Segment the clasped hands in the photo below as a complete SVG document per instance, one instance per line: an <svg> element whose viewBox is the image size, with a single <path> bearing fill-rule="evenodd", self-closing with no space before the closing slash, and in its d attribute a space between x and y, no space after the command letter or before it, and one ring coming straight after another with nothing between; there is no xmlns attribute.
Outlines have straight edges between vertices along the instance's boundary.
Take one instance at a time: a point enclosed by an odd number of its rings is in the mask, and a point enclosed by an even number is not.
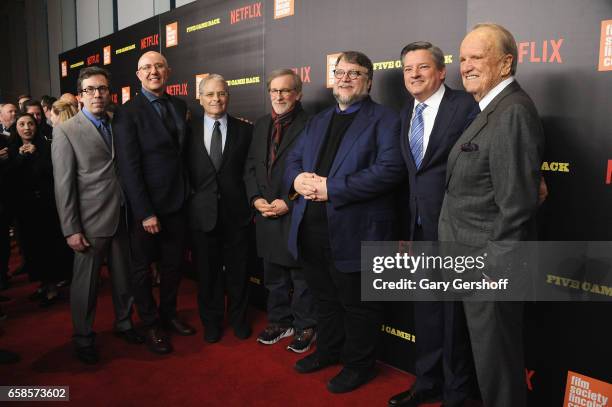
<svg viewBox="0 0 612 407"><path fill-rule="evenodd" d="M284 215L290 211L286 203L281 199L276 199L270 203L264 198L257 198L253 203L254 207L260 212L263 217L270 218L277 218Z"/></svg>
<svg viewBox="0 0 612 407"><path fill-rule="evenodd" d="M327 183L327 177L322 177L314 173L303 172L295 178L293 186L296 192L304 197L305 199L314 201L323 202L328 200Z"/></svg>

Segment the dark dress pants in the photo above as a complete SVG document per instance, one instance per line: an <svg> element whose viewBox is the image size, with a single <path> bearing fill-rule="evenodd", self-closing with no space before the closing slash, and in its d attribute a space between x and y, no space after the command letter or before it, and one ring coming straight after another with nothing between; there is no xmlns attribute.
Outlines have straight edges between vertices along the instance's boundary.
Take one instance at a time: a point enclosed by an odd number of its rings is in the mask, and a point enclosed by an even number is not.
<svg viewBox="0 0 612 407"><path fill-rule="evenodd" d="M299 253L307 283L311 289L317 305L318 327L317 352L324 358L338 359L349 369L362 372L372 369L376 361L376 352L383 315L383 304L376 302L361 302L360 272L347 273L341 272L335 267L328 238L302 231L300 234Z"/></svg>
<svg viewBox="0 0 612 407"><path fill-rule="evenodd" d="M225 311L225 294L227 290L228 319L231 326L236 327L246 324L246 315L248 304L248 272L247 267L249 243L248 228L229 230L224 228L220 220L211 232L192 231L193 245L192 251L195 269L199 278L198 291L198 302L201 321L204 327L212 325L222 327Z"/></svg>
<svg viewBox="0 0 612 407"><path fill-rule="evenodd" d="M264 270L264 278L265 286L268 290L267 309L269 322L273 323L286 327L293 327L299 330L315 327L317 323L316 319L315 306L313 298L304 276L303 270L299 268L294 268L270 262L264 260L263 264Z"/></svg>
<svg viewBox="0 0 612 407"><path fill-rule="evenodd" d="M10 254L9 220L8 215L3 207L3 203L0 203L0 289L5 289L8 285L8 266Z"/></svg>
<svg viewBox="0 0 612 407"><path fill-rule="evenodd" d="M176 318L177 298L181 275L184 256L186 225L184 210L168 214L156 216L161 224L161 231L154 235L145 231L141 221L132 220L130 231L130 244L132 264L132 276L131 280L136 306L140 317L145 327L151 327L158 324L160 318L166 320ZM157 264L157 268L160 274L160 291L159 312L152 291L152 279L150 267L155 260Z"/></svg>

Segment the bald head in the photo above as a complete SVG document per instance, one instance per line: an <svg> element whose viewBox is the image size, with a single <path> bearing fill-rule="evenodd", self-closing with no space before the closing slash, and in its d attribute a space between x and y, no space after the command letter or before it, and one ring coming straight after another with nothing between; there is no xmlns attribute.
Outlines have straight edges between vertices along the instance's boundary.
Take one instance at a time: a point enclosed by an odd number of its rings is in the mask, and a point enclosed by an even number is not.
<svg viewBox="0 0 612 407"><path fill-rule="evenodd" d="M154 51L148 51L141 56L138 63L138 69L136 74L142 85L143 89L160 97L164 92L166 83L170 72L166 58L158 52Z"/></svg>

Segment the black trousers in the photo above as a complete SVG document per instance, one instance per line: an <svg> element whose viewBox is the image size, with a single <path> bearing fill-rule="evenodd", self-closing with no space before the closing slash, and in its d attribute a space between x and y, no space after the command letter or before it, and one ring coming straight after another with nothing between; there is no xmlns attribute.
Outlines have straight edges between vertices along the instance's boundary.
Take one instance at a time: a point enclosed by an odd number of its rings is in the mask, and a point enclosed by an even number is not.
<svg viewBox="0 0 612 407"><path fill-rule="evenodd" d="M317 352L324 358L340 359L346 368L358 371L365 371L373 368L376 361L376 352L383 315L383 304L376 302L361 302L360 272L346 273L340 272L334 265L328 238L324 238L320 235L313 235L304 230L300 235L299 252L306 280L317 303L318 329Z"/></svg>
<svg viewBox="0 0 612 407"><path fill-rule="evenodd" d="M0 289L7 287L8 281L8 275L7 277L10 252L9 222L9 221L7 212L2 207L3 203L0 203Z"/></svg>
<svg viewBox="0 0 612 407"><path fill-rule="evenodd" d="M248 304L248 272L247 267L249 243L248 228L226 230L220 220L211 232L192 231L192 251L195 271L199 278L198 293L198 302L201 321L204 326L214 325L218 327L222 327L225 311L225 295L227 290L227 298L228 318L231 326L236 327L246 324L246 316Z"/></svg>
<svg viewBox="0 0 612 407"><path fill-rule="evenodd" d="M166 319L176 318L177 298L184 256L186 226L184 210L175 213L157 216L161 225L161 231L154 235L145 231L141 221L132 220L130 230L130 246L132 267L131 272L131 281L135 303L140 317L145 327L155 326L159 322L159 318ZM160 274L160 291L159 312L152 291L152 280L150 267L153 261L157 262L157 268Z"/></svg>
<svg viewBox="0 0 612 407"><path fill-rule="evenodd" d="M317 322L315 313L316 309L312 295L304 276L303 270L299 268L293 268L263 260L265 286L268 290L267 309L269 322L278 324L285 327L293 327L299 330L316 327Z"/></svg>

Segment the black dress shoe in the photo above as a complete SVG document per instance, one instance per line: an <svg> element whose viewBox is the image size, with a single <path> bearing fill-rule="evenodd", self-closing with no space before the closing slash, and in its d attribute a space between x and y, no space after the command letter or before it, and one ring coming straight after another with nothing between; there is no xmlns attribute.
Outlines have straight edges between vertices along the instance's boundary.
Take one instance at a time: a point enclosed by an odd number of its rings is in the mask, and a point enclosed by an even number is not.
<svg viewBox="0 0 612 407"><path fill-rule="evenodd" d="M248 339L251 335L252 334L252 330L250 326L246 324L240 324L242 325L238 325L233 328L235 337L242 340Z"/></svg>
<svg viewBox="0 0 612 407"><path fill-rule="evenodd" d="M413 386L408 390L395 395L389 399L388 404L390 406L412 407L416 407L423 403L439 401L441 397L440 392L433 389L418 390Z"/></svg>
<svg viewBox="0 0 612 407"><path fill-rule="evenodd" d="M181 321L177 317L172 319L163 321L163 324L166 329L175 333L182 336L190 336L195 334L196 330L192 327L186 323Z"/></svg>
<svg viewBox="0 0 612 407"><path fill-rule="evenodd" d="M130 344L141 344L145 343L145 337L133 328L122 331L114 331L114 335L122 339L126 342Z"/></svg>
<svg viewBox="0 0 612 407"><path fill-rule="evenodd" d="M361 371L350 369L345 367L327 383L327 389L332 393L346 393L354 390L373 379L377 374L375 368Z"/></svg>
<svg viewBox="0 0 612 407"><path fill-rule="evenodd" d="M0 349L0 364L13 364L19 362L21 358L20 357L17 353L6 350Z"/></svg>
<svg viewBox="0 0 612 407"><path fill-rule="evenodd" d="M304 374L315 372L338 363L338 359L332 359L323 357L317 353L319 352L315 352L297 361L293 368L299 373Z"/></svg>
<svg viewBox="0 0 612 407"><path fill-rule="evenodd" d="M99 363L99 356L97 351L93 345L92 346L82 347L77 347L75 351L76 352L76 356L78 360L85 364L92 365Z"/></svg>
<svg viewBox="0 0 612 407"><path fill-rule="evenodd" d="M150 351L157 354L167 354L172 352L172 346L168 340L162 335L161 331L156 326L147 330L145 337L147 346Z"/></svg>
<svg viewBox="0 0 612 407"><path fill-rule="evenodd" d="M205 327L204 338L204 340L209 343L214 343L219 342L222 336L222 329L218 326L210 324Z"/></svg>

